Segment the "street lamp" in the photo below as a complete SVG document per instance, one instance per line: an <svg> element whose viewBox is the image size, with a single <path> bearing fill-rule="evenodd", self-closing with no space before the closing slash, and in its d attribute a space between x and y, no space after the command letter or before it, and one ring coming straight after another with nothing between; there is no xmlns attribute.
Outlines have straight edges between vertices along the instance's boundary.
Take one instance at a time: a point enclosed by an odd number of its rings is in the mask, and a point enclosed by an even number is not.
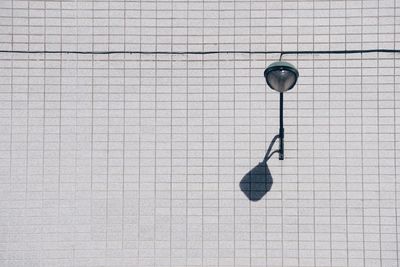
<svg viewBox="0 0 400 267"><path fill-rule="evenodd" d="M284 160L284 139L283 116L283 93L293 88L297 81L299 74L297 69L291 64L287 62L282 61L278 61L273 63L267 67L264 73L265 78L267 83L270 88L280 93L280 122L279 135L280 143L278 153L279 151L279 160Z"/></svg>

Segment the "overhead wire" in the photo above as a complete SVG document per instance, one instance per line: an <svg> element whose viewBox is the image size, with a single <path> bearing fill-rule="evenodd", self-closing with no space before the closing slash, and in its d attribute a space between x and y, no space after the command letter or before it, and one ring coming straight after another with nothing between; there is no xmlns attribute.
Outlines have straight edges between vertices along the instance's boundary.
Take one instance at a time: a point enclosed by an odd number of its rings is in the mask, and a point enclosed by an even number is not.
<svg viewBox="0 0 400 267"><path fill-rule="evenodd" d="M124 54L158 55L201 55L224 54L264 54L262 55L271 54L280 54L280 59L285 55L298 54L296 55L313 54L355 54L378 53L400 53L400 49L361 49L359 50L353 49L351 50L299 50L277 51L254 51L238 50L194 51L148 51L134 50L100 51L89 51L67 50L0 50L0 53L28 54L68 54L101 55Z"/></svg>

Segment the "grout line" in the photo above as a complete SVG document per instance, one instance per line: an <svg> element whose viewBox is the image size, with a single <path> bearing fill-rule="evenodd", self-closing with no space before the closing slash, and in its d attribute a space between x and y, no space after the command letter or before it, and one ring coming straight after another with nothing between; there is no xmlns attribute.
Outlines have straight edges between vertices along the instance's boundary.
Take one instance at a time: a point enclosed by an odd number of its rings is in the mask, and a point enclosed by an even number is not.
<svg viewBox="0 0 400 267"><path fill-rule="evenodd" d="M296 189L297 199L296 203L297 213L297 266L301 266L301 262L300 260L301 256L300 251L300 208L299 197L300 193L299 186L299 178L297 174L296 185ZM296 115L297 113L296 122L296 173L299 173L299 156L298 158L299 150L298 151L299 138L298 132L299 126L299 115L298 117L299 111L299 90L297 90L296 93ZM300 3L296 2L297 6L296 7L296 23L297 27L296 29L298 33L299 31L299 4ZM299 36L296 36L296 48L300 47L299 46ZM298 66L298 55L296 59Z"/></svg>
<svg viewBox="0 0 400 267"><path fill-rule="evenodd" d="M124 54L123 67L123 119L123 123L122 146L122 206L121 221L122 225L121 234L121 247L123 251L125 248L125 241L124 243L125 235L124 236L125 228L125 178L126 172L125 165L126 149L125 151L126 141L126 63L125 56ZM124 22L123 26L124 30L124 50L126 46L126 0L124 0L124 14L123 18ZM123 254L123 258L125 258L125 255Z"/></svg>
<svg viewBox="0 0 400 267"><path fill-rule="evenodd" d="M396 166L397 160L397 129L396 124L397 126L396 117L396 99L397 101L396 94L396 67L395 56L393 59L393 65L394 69L393 76L393 107L394 129L394 144L393 148L394 152L394 196L395 202L394 206L395 218L395 227L396 255L396 265L399 266L399 245L398 228L399 224L398 219L397 200L398 202L397 193L397 186L398 188L397 179L397 164ZM397 8L396 4L397 0L394 0L394 23L393 21L394 33L393 44L395 47L396 43L396 25L397 25L395 21Z"/></svg>
<svg viewBox="0 0 400 267"><path fill-rule="evenodd" d="M383 266L382 251L382 233L381 202L381 196L382 198L381 191L381 166L380 147L381 143L380 138L381 140L380 125L380 113L379 109L381 98L380 100L379 83L379 53L376 59L376 92L377 100L376 98L377 104L377 131L378 143L377 152L378 160L377 158L378 166L377 170L378 182L378 206L379 236L379 253L380 265L378 266ZM380 43L380 19L379 21L380 9L379 11L380 5L378 0L377 3L377 40L376 40L378 48Z"/></svg>
<svg viewBox="0 0 400 267"><path fill-rule="evenodd" d="M31 76L30 77L31 70L30 65L31 59L30 61L30 56L28 56L27 69L27 84L26 111L26 121L25 150L25 185L24 208L24 213L23 211L24 216L26 216L28 209L28 199L29 193L28 195L29 173L29 147L30 119L29 121L30 115L30 98ZM31 45L30 43L31 39L29 34L28 39L28 49L29 51ZM30 18L28 18L28 31L30 31L31 23ZM30 6L30 2L28 2L28 10ZM60 166L60 159L59 161L59 168ZM25 266L25 262L23 262L24 267ZM60 168L59 170L59 175L60 173ZM61 128L61 123L60 126Z"/></svg>
<svg viewBox="0 0 400 267"><path fill-rule="evenodd" d="M90 219L92 220L94 212L93 211L94 194L93 193L93 170L94 170L93 166L94 144L94 102L95 104L94 97L94 65L95 67L94 60L94 55L92 55L91 58L91 80L90 84L91 92L91 114L90 118L91 122L90 135L91 136L90 141ZM94 50L94 21L93 16L94 18L94 12L92 11L91 28L92 46L92 50ZM93 228L94 228L91 224L90 231L91 237L93 237L94 233ZM94 1L96 0L92 0L91 5L92 5L92 9L93 11L94 5Z"/></svg>
<svg viewBox="0 0 400 267"><path fill-rule="evenodd" d="M220 118L220 78L218 78L217 81L217 109L218 107L217 116L218 120L217 133L217 145L218 154L217 165L218 165L217 170L217 193L218 197L217 204L217 266L219 267L220 265L220 166L220 151L221 153L220 146L220 125L221 127ZM218 32L218 50L220 50L220 32L221 10L220 1L218 1L218 24L217 28ZM217 75L217 77L220 77L220 54L218 54Z"/></svg>
<svg viewBox="0 0 400 267"><path fill-rule="evenodd" d="M268 266L269 253L268 248L268 204L267 197L265 197L265 227L265 265ZM264 133L265 131L264 143L267 144L268 140L268 134L267 136L268 131L268 127L267 121L268 123L267 117L268 119L267 104L267 94L264 94L264 124ZM269 27L265 27L264 32L265 36L264 39L264 46L266 50L268 42L267 33L267 28ZM265 1L265 8L264 12L265 20L266 22L268 18L268 11L267 13L268 7L268 1ZM265 54L264 59L266 63L267 61L267 57ZM267 89L267 85L265 83L264 85L264 89ZM267 165L268 167L268 162Z"/></svg>
<svg viewBox="0 0 400 267"><path fill-rule="evenodd" d="M109 224L109 190L110 168L110 54L107 57L107 123L106 154L106 186L105 219L105 256L104 254L105 260L105 264L108 265L108 261L109 259L108 255L109 245L109 230L108 232ZM107 47L110 48L110 18L108 15L107 22ZM110 0L107 0L107 14L110 15Z"/></svg>
<svg viewBox="0 0 400 267"><path fill-rule="evenodd" d="M170 267L172 267L172 262L171 257L173 249L172 248L173 240L172 242L173 216L173 181L172 183L173 175L173 169L174 171L173 164L173 128L174 130L173 123L173 103L174 71L174 67L172 59L173 58L172 53L170 57L171 59L169 69L170 73L169 77L170 81L170 93L169 91L170 96L169 100L170 108L170 139L170 185L169 189L170 191L170 204L169 202L170 210L169 234L170 244ZM174 24L174 1L171 1L171 18L170 16L171 28ZM187 251L188 243L186 238L185 241L185 247L186 249L185 256L186 266L187 264L187 258L188 254ZM170 35L171 43L174 43L173 29L171 29ZM187 230L188 226L187 219L187 207L186 210L186 237L187 235ZM186 200L188 194L186 191ZM171 49L172 51L172 44Z"/></svg>
<svg viewBox="0 0 400 267"><path fill-rule="evenodd" d="M344 172L345 194L345 217L346 215L345 223L345 227L346 235L345 233L346 245L346 262L347 266L351 266L349 260L349 228L348 209L349 211L348 204L348 175L347 154L347 99L347 88L348 84L347 77L347 67L348 65L346 60L348 58L345 54L344 69L344 79L345 77L344 86ZM347 28L348 20L347 11L344 17L345 17L345 33L347 33L348 27ZM344 35L344 40L345 48L347 48L347 35ZM346 0L345 5L347 9L347 2Z"/></svg>
<svg viewBox="0 0 400 267"><path fill-rule="evenodd" d="M58 211L57 216L59 220L60 214L60 198L61 190L60 192L61 186L61 152L62 146L61 142L62 136L62 99L63 77L63 72L62 74L63 67L63 57L61 54L59 62L60 67L59 71L60 71L58 87L59 85L59 97L58 101L59 107L58 112L59 110L59 119L58 124L59 122L58 135L58 188ZM60 46L62 50L63 42L63 25L62 20L63 22L63 16L62 9L63 5L61 1L59 10L60 12L60 20L59 18L60 26Z"/></svg>
<svg viewBox="0 0 400 267"><path fill-rule="evenodd" d="M201 197L201 235L202 233L201 240L201 266L204 267L204 232L205 234L204 227L204 181L205 165L204 167L205 147L204 143L205 139L204 137L205 129L205 113L204 111L205 107L204 103L205 93L204 70L204 60L201 61L201 74L202 80L201 85L202 99L201 97L202 103L202 132L201 130L202 140L201 169L201 174L202 178L201 189L202 196ZM205 33L204 14L205 0L202 0L202 48L204 52L204 31ZM202 60L205 57L203 56L202 56Z"/></svg>
<svg viewBox="0 0 400 267"><path fill-rule="evenodd" d="M14 172L13 171L13 156L14 158L13 150L14 140L13 136L14 131L13 127L14 123L14 79L14 55L11 55L11 63L10 82L9 87L10 85L10 134L9 141L10 139L9 148L9 188L6 197L9 197L12 193ZM7 243L10 242L12 236L11 229L12 224L10 218L7 218L6 221L7 223L5 228L6 232L5 239ZM11 1L12 16L11 27L11 46L13 49L14 45L14 1ZM8 257L11 254L10 249L7 245L4 254L6 259L5 264L8 265L12 265ZM43 247L43 242L41 242L40 250L42 251ZM43 156L44 154L44 144L43 146ZM44 166L42 169L44 174ZM42 185L44 182L42 177L42 179ZM43 200L43 192L42 194L42 202ZM39 263L41 265L41 257ZM44 155L43 157L43 163L44 161ZM42 234L42 231L39 233Z"/></svg>
<svg viewBox="0 0 400 267"><path fill-rule="evenodd" d="M364 120L363 107L363 96L362 92L363 84L363 77L364 75L363 70L363 66L364 58L362 54L360 59L361 63L360 73L361 77L360 82L360 97L361 101L360 106L361 128L360 131L361 147L361 151L360 155L361 159L361 189L362 193L361 198L361 203L362 225L362 250L363 262L363 266L365 266L366 260L365 253L366 255L365 238L365 206L364 177L364 151L363 147L364 141L364 135L363 131L364 127L363 120ZM362 2L361 12L361 16L364 20L363 14L364 16L364 5ZM364 32L363 22L360 31ZM361 43L361 48L363 47L363 43Z"/></svg>
<svg viewBox="0 0 400 267"><path fill-rule="evenodd" d="M77 193L79 186L77 177L79 172L78 161L78 155L79 157L78 151L79 147L78 128L79 127L78 122L78 101L76 101L78 97L76 94L74 99L75 105L74 110L75 108L75 125L74 132L75 130L74 159L74 166L75 164L74 173L74 186L76 191L74 193L74 202L73 225L77 225L78 210L77 205L77 194L79 201L79 196ZM80 62L78 53L76 55L75 69L74 73L75 79L74 78L75 87L78 87L78 81ZM73 266L76 266L76 251L77 247L73 245ZM76 44L77 50L79 47L78 36L78 32L77 28L75 34L76 40ZM76 14L78 13L78 2L75 2ZM78 25L78 15L75 18L75 24ZM77 235L74 231L73 238L75 241ZM43 55L44 57L47 55Z"/></svg>
<svg viewBox="0 0 400 267"><path fill-rule="evenodd" d="M189 238L188 230L189 222L188 218L189 218L188 214L189 210L189 184L187 176L185 186L186 191L185 218L185 266L188 266L188 236ZM186 162L185 172L188 177L189 175L189 166L188 168L189 160L189 103L189 90L187 90L186 93L186 145ZM186 80L185 80L187 88L189 88L189 60L186 55L185 65L186 63ZM188 51L189 45L189 20L187 20L186 37L186 48ZM190 1L186 0L186 17L189 18L189 9ZM173 35L171 30L171 43L173 43ZM171 27L173 27L173 23L171 23ZM171 111L171 118L172 116L172 110ZM172 44L171 46L171 52L172 50ZM172 73L171 75L171 81L172 79ZM170 108L172 109L172 103Z"/></svg>
<svg viewBox="0 0 400 267"><path fill-rule="evenodd" d="M328 60L328 118L328 155L328 160L330 166L331 163L331 108L331 55L329 55ZM328 170L328 176L329 198L329 241L330 255L329 253L330 261L330 266L332 267L333 265L332 238L332 192L331 173L331 169L329 166ZM331 16L330 12L331 8L331 2L329 2L329 19L328 23L329 47L330 49L331 39Z"/></svg>
<svg viewBox="0 0 400 267"><path fill-rule="evenodd" d="M140 217L141 219L141 185L142 163L143 161L141 155L143 149L141 144L142 136L142 78L142 55L139 55L139 77L138 94L139 92L138 98L139 102L138 111L139 123L138 128L139 132L138 137L138 199L137 206L138 204L137 227L137 263L139 267L141 263L141 256L140 249L142 244L140 238L141 238L140 234L141 222ZM140 8L139 15L139 28L140 34L139 40L140 40L139 44L140 50L142 46L142 0L140 0L139 3Z"/></svg>
<svg viewBox="0 0 400 267"><path fill-rule="evenodd" d="M153 205L153 266L156 267L157 257L157 230L156 232L157 226L157 166L157 135L158 129L157 125L158 107L158 103L157 90L159 85L156 77L154 80L154 127L154 158L153 157L154 163L153 169L154 173L153 190L154 190L153 194L154 200ZM155 7L155 34L156 34L154 42L155 48L159 47L158 46L158 39L157 35L158 29L158 5L156 0ZM158 78L158 65L157 56L155 53L154 58L155 58L154 63L154 75Z"/></svg>
<svg viewBox="0 0 400 267"><path fill-rule="evenodd" d="M41 196L41 200L42 202L41 207L43 210L45 199L45 185L46 167L45 169L46 163L46 126L46 99L47 77L47 56L45 53L43 57L44 58L43 71L44 82L43 87L44 85L43 92L43 123L42 128L43 132L42 143L42 170L41 191L42 189ZM47 27L46 23L47 17L47 10L45 4L44 13L44 48L46 51L47 41ZM44 231L41 228L40 234L41 234L40 247L41 253L43 250L43 236ZM43 265L42 258L40 257L39 265ZM12 63L13 65L13 60ZM12 80L11 81L13 84Z"/></svg>
<svg viewBox="0 0 400 267"><path fill-rule="evenodd" d="M250 171L252 167L252 147L251 143L252 139L252 125L251 120L252 102L252 98L251 89L249 93L248 106L248 124L249 134L248 132L249 140L249 156L248 158L249 166ZM253 249L252 242L252 205L251 201L248 202L249 206L249 266L253 266L252 257L252 247ZM251 0L250 0L249 17L250 17L249 22L249 30L248 41L249 51L251 48ZM250 90L251 86L251 60L249 60L248 63L248 87ZM252 189L250 186L250 193Z"/></svg>
<svg viewBox="0 0 400 267"><path fill-rule="evenodd" d="M313 263L315 267L317 263L316 248L316 210L315 205L316 207L315 196L315 146L313 141L312 146L312 187L313 193L312 191L313 207ZM315 74L314 76L315 70L315 64L314 57L313 55L312 68L312 140L315 140L315 105L314 101L315 95ZM312 45L314 49L315 43L315 0L312 1L313 5L313 24L312 28L313 36L313 41Z"/></svg>
<svg viewBox="0 0 400 267"><path fill-rule="evenodd" d="M280 175L280 182L281 186L280 191L281 194L280 199L280 235L281 233L280 240L281 250L280 254L281 266L284 267L284 242L284 203L285 205L284 196L284 182L283 165L283 161L279 161ZM280 46L281 52L283 49L283 32L282 34L283 28L283 11L282 9L284 0L280 0ZM283 52L280 55L279 61L281 61L283 56ZM282 116L284 117L284 109L282 112ZM279 100L279 104L280 106L280 102ZM281 140L278 141L281 142Z"/></svg>
<svg viewBox="0 0 400 267"><path fill-rule="evenodd" d="M234 177L236 177L236 121L236 91L237 93L236 87L236 83L234 82L233 85L233 140L234 144L233 148L233 168L234 172L233 173ZM236 185L235 180L233 183L234 183L233 188L234 188L233 195L233 230L234 234L233 239L233 251L234 267L236 267L236 245L237 247L236 240ZM236 37L236 0L233 4L233 36L234 40L233 45L234 49L236 49L236 41L235 43ZM233 57L234 61L233 62L233 81L235 81L236 81L236 54L234 54Z"/></svg>

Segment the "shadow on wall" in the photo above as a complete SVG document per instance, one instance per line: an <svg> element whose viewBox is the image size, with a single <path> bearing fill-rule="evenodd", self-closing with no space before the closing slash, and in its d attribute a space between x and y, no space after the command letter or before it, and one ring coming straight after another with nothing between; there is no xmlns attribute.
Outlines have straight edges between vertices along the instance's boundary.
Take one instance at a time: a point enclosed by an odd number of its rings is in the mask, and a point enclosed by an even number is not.
<svg viewBox="0 0 400 267"><path fill-rule="evenodd" d="M276 150L270 154L272 148L275 142L279 137L277 134L272 140L267 151L265 156L262 162L261 162L247 173L242 179L240 183L240 187L242 191L247 197L250 201L258 201L265 195L269 192L271 188L273 183L273 179L267 164L267 162L272 155L278 151Z"/></svg>

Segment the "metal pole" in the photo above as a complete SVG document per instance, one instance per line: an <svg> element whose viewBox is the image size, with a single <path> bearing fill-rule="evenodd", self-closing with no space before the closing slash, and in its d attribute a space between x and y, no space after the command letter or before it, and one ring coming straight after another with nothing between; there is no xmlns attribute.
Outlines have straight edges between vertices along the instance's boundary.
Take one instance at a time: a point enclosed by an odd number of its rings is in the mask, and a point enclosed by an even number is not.
<svg viewBox="0 0 400 267"><path fill-rule="evenodd" d="M279 160L284 160L284 136L283 119L283 93L280 93L280 120L279 137L280 141L279 150Z"/></svg>

